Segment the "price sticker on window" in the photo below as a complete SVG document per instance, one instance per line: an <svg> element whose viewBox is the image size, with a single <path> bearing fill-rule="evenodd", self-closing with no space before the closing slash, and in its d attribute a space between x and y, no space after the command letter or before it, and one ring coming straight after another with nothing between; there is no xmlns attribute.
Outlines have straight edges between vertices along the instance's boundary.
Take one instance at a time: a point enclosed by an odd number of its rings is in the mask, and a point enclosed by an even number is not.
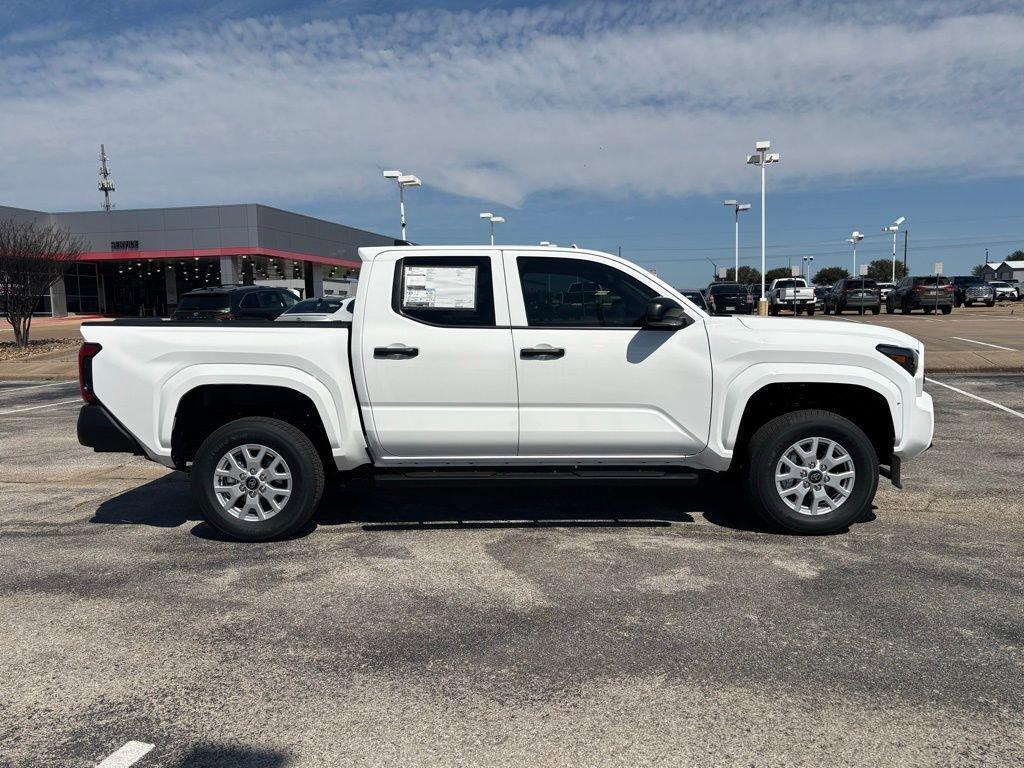
<svg viewBox="0 0 1024 768"><path fill-rule="evenodd" d="M465 309L476 310L477 267L431 266L406 266L404 270L403 295L403 308Z"/></svg>

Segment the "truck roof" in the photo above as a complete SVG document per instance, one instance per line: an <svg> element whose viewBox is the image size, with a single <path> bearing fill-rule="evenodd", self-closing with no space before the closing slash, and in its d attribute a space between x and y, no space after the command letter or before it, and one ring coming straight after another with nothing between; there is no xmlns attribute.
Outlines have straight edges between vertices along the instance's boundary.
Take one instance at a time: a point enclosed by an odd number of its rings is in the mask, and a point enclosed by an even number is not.
<svg viewBox="0 0 1024 768"><path fill-rule="evenodd" d="M516 245L506 244L493 246L488 244L474 245L450 245L441 244L435 245L361 247L357 251L361 260L372 261L381 253L399 250L412 254L421 253L432 253L472 252L513 250L519 252L534 252L538 255L569 255L578 254L597 255L612 259L621 263L633 266L638 266L628 260L609 253L590 249L576 248L564 246Z"/></svg>

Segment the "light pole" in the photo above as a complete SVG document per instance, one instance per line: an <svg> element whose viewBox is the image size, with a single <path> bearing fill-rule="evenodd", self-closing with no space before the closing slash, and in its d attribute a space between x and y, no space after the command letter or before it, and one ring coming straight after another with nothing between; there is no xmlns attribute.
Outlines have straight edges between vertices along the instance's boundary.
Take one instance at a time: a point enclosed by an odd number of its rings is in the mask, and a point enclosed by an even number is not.
<svg viewBox="0 0 1024 768"><path fill-rule="evenodd" d="M854 231L851 235L852 236L845 241L853 245L853 272L851 273L851 277L855 277L857 273L857 258L856 253L857 243L864 239L864 235L858 231Z"/></svg>
<svg viewBox="0 0 1024 768"><path fill-rule="evenodd" d="M896 241L900 226L906 219L901 216L894 221L890 226L883 228L883 232L891 232L893 237L892 254L892 283L896 282L895 272L896 258Z"/></svg>
<svg viewBox="0 0 1024 768"><path fill-rule="evenodd" d="M505 223L504 217L496 216L490 212L480 212L479 217L483 219L488 219L490 222L490 245L495 246L494 227L495 224Z"/></svg>
<svg viewBox="0 0 1024 768"><path fill-rule="evenodd" d="M404 203L404 189L407 187L418 187L422 184L420 179L414 175L408 174L404 174L400 171L396 170L386 170L382 173L384 178L393 179L397 181L400 197L400 213L401 235L402 240L406 240L406 223Z"/></svg>
<svg viewBox="0 0 1024 768"><path fill-rule="evenodd" d="M779 153L769 153L770 147L770 141L766 140L756 141L755 148L756 154L747 156L747 164L759 166L761 170L761 292L758 307L758 315L767 315L767 300L765 296L765 251L766 247L765 234L765 169L768 164L780 162L780 157Z"/></svg>
<svg viewBox="0 0 1024 768"><path fill-rule="evenodd" d="M814 259L813 255L809 256L804 256L802 257L804 269L803 271L805 278L809 283L810 279L810 273L811 263Z"/></svg>
<svg viewBox="0 0 1024 768"><path fill-rule="evenodd" d="M735 252L734 281L738 282L739 230L738 224L739 213L750 209L752 205L744 203L739 203L737 200L732 199L723 201L723 205L733 207L735 216Z"/></svg>

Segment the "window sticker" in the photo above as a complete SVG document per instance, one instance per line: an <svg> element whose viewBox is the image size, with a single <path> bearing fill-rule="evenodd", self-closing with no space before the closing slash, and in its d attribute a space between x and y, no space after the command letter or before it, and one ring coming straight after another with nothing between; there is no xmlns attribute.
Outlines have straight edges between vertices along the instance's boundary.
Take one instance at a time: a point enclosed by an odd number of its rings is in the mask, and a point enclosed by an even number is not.
<svg viewBox="0 0 1024 768"><path fill-rule="evenodd" d="M403 308L476 309L476 295L477 267L427 266L404 266L404 285Z"/></svg>

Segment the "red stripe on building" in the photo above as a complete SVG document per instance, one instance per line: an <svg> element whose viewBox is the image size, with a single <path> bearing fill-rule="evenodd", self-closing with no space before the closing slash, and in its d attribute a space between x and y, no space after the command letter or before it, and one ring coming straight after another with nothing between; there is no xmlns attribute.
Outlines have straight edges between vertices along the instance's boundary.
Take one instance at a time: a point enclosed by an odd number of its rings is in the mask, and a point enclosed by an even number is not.
<svg viewBox="0 0 1024 768"><path fill-rule="evenodd" d="M296 261L311 262L356 269L360 268L361 262L352 260L299 253L267 248L233 248L184 249L170 250L141 250L85 252L79 255L78 260L88 262L115 261L136 261L144 259L181 259L212 258L224 256L259 256Z"/></svg>

